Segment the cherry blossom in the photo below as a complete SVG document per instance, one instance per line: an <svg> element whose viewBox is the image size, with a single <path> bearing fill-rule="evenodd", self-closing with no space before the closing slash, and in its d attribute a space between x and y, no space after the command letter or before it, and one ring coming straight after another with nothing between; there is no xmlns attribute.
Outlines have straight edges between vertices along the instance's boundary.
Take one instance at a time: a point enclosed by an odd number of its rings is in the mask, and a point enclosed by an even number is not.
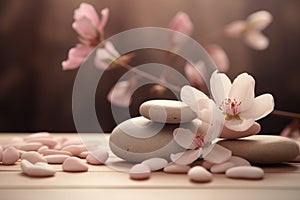
<svg viewBox="0 0 300 200"><path fill-rule="evenodd" d="M104 28L107 22L109 15L109 10L110 9L106 8L101 11L101 19L100 21L95 9L92 5L85 3L81 3L79 8L74 11L74 21L72 25L73 29L78 33L80 43L79 43L74 47L70 49L68 55L68 59L62 62L62 66L63 70L72 70L78 68L82 63L88 56L92 51L103 39L104 32Z"/></svg>
<svg viewBox="0 0 300 200"><path fill-rule="evenodd" d="M169 28L174 31L180 32L188 36L191 35L192 32L194 27L189 17L186 13L182 12L178 12L172 20L170 24ZM173 49L177 48L184 43L186 38L182 36L182 35L175 32L171 35L171 49Z"/></svg>
<svg viewBox="0 0 300 200"><path fill-rule="evenodd" d="M111 89L107 97L108 100L112 103L117 106L123 107L127 107L131 104L132 100L131 96L134 91L135 86L136 86L137 77L133 76L131 79L117 82L115 86Z"/></svg>
<svg viewBox="0 0 300 200"><path fill-rule="evenodd" d="M269 45L269 39L265 36L262 33L262 29L263 30L272 22L273 18L271 14L267 11L262 10L264 11L258 11L248 16L246 20L241 20L235 21L226 26L224 32L227 36L232 37L240 37L244 39L245 43L251 47L252 48L258 50L262 50L266 49Z"/></svg>
<svg viewBox="0 0 300 200"><path fill-rule="evenodd" d="M209 99L204 93L190 86L184 86L181 91L181 98L197 115L203 121L209 122L211 118L212 108L217 106L224 117L224 125L229 129L235 131L245 131L254 125L255 121L268 115L274 108L274 100L272 94L264 94L254 98L254 88L255 82L254 78L246 73L241 74L231 83L230 79L225 74L214 72L212 75L210 80L211 92L214 99L214 102Z"/></svg>

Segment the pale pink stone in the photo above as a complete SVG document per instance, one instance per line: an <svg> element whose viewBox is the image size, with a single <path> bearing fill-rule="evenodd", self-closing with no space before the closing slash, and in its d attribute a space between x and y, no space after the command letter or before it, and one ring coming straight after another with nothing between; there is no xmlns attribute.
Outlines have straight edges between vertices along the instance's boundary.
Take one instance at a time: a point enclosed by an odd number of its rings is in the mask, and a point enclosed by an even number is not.
<svg viewBox="0 0 300 200"><path fill-rule="evenodd" d="M16 148L13 147L9 147L7 148L3 151L2 158L2 164L7 165L12 165L16 163L19 159L19 153Z"/></svg>
<svg viewBox="0 0 300 200"><path fill-rule="evenodd" d="M13 143L9 143L2 145L3 150L10 147L14 147L14 148L18 149L23 145L26 143L22 142L15 142Z"/></svg>
<svg viewBox="0 0 300 200"><path fill-rule="evenodd" d="M79 156L80 153L84 151L87 151L86 147L83 145L69 145L71 146L67 146L63 148L62 147L62 151L66 151L70 152L73 156Z"/></svg>
<svg viewBox="0 0 300 200"><path fill-rule="evenodd" d="M150 169L151 171L155 171L160 170L167 166L168 162L168 161L162 158L152 158L148 159L142 162L141 164L143 164L147 165Z"/></svg>
<svg viewBox="0 0 300 200"><path fill-rule="evenodd" d="M226 171L226 176L230 178L247 179L262 179L264 176L264 172L261 168L257 167L249 166L239 166L231 168Z"/></svg>
<svg viewBox="0 0 300 200"><path fill-rule="evenodd" d="M98 150L93 151L88 154L86 158L86 161L90 164L97 165L101 165L105 163L108 158L109 155L108 152L102 149L98 149Z"/></svg>
<svg viewBox="0 0 300 200"><path fill-rule="evenodd" d="M57 150L61 150L62 148L61 144L59 143L57 143L53 149Z"/></svg>
<svg viewBox="0 0 300 200"><path fill-rule="evenodd" d="M223 163L218 164L214 164L210 169L211 172L214 173L224 173L229 169L235 166L234 164L228 161Z"/></svg>
<svg viewBox="0 0 300 200"><path fill-rule="evenodd" d="M66 159L70 157L71 156L65 155L60 155L56 154L58 155L48 155L44 156L44 159L48 162L46 163L53 164L62 164Z"/></svg>
<svg viewBox="0 0 300 200"><path fill-rule="evenodd" d="M26 160L32 163L33 164L37 163L38 162L45 162L46 164L47 160L46 159L42 157L42 155L37 152L33 151L29 151L31 152L26 152L21 155L21 160Z"/></svg>
<svg viewBox="0 0 300 200"><path fill-rule="evenodd" d="M0 163L2 160L3 149L1 145L0 146Z"/></svg>
<svg viewBox="0 0 300 200"><path fill-rule="evenodd" d="M61 147L62 148L67 147L65 146L76 145L82 145L83 144L81 140L79 139L67 139L66 141L62 142Z"/></svg>
<svg viewBox="0 0 300 200"><path fill-rule="evenodd" d="M230 159L232 152L229 150L217 144L215 144L213 148L204 158L204 160L205 160L212 163L217 164L222 163Z"/></svg>
<svg viewBox="0 0 300 200"><path fill-rule="evenodd" d="M20 146L19 149L25 151L37 151L42 145L43 147L43 144L38 142L35 142L31 143L26 143Z"/></svg>
<svg viewBox="0 0 300 200"><path fill-rule="evenodd" d="M138 180L144 180L149 178L151 174L151 170L150 169L147 165L143 164L137 164L135 165L130 169L129 174L131 179Z"/></svg>
<svg viewBox="0 0 300 200"><path fill-rule="evenodd" d="M214 164L205 160L201 163L201 166L208 170L214 165Z"/></svg>
<svg viewBox="0 0 300 200"><path fill-rule="evenodd" d="M17 149L18 153L19 153L19 157L20 157L25 153L28 151L25 151Z"/></svg>
<svg viewBox="0 0 300 200"><path fill-rule="evenodd" d="M169 165L165 167L163 168L165 169L163 169L165 173L172 173L181 174L185 174L189 171L191 167L187 165L180 165L176 164L172 164L170 165Z"/></svg>
<svg viewBox="0 0 300 200"><path fill-rule="evenodd" d="M57 141L55 139L49 138L30 138L32 139L28 139L27 142L30 143L40 143L47 146L52 149L53 148L57 145Z"/></svg>
<svg viewBox="0 0 300 200"><path fill-rule="evenodd" d="M45 150L44 150L43 154L44 156L49 155L65 155L72 156L72 153L68 151L61 150L51 149L47 149Z"/></svg>
<svg viewBox="0 0 300 200"><path fill-rule="evenodd" d="M44 151L49 149L49 147L47 146L41 146L37 151L38 153L43 154L44 154Z"/></svg>
<svg viewBox="0 0 300 200"><path fill-rule="evenodd" d="M89 153L89 151L83 151L85 152L81 152L79 155L80 158L84 158L85 159Z"/></svg>
<svg viewBox="0 0 300 200"><path fill-rule="evenodd" d="M24 138L25 142L26 141L33 139L44 139L48 138L49 139L54 137L54 136L47 132L37 132L39 133L34 133L29 135L25 137Z"/></svg>
<svg viewBox="0 0 300 200"><path fill-rule="evenodd" d="M251 166L250 162L246 160L243 158L235 156L231 156L231 158L227 161L232 163L236 166Z"/></svg>
<svg viewBox="0 0 300 200"><path fill-rule="evenodd" d="M80 158L74 157L70 157L66 159L63 163L62 167L63 171L70 172L84 172L88 171L88 167Z"/></svg>
<svg viewBox="0 0 300 200"><path fill-rule="evenodd" d="M46 163L40 162L33 164L26 160L22 160L20 165L23 173L29 176L36 177L46 177L53 176L56 172L52 166Z"/></svg>
<svg viewBox="0 0 300 200"><path fill-rule="evenodd" d="M192 168L188 171L188 175L191 181L198 182L210 182L212 179L212 174L205 169L204 167L200 166L196 166Z"/></svg>

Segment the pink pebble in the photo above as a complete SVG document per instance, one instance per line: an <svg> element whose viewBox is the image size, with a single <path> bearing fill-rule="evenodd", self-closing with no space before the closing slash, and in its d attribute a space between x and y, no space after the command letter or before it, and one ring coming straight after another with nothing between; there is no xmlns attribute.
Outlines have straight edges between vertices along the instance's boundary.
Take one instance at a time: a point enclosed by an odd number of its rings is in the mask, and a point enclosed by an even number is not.
<svg viewBox="0 0 300 200"><path fill-rule="evenodd" d="M43 154L44 156L49 155L65 155L72 156L72 153L68 151L59 150L51 149L47 149L43 151Z"/></svg>
<svg viewBox="0 0 300 200"><path fill-rule="evenodd" d="M180 165L176 164L172 164L170 165L169 165L165 167L164 167L163 171L166 173L184 174L185 174L189 171L191 167L187 165Z"/></svg>
<svg viewBox="0 0 300 200"><path fill-rule="evenodd" d="M34 142L32 143L26 143L20 146L19 149L25 151L36 151L42 146L44 145L42 143Z"/></svg>
<svg viewBox="0 0 300 200"><path fill-rule="evenodd" d="M30 143L40 143L47 146L51 149L55 147L57 145L57 141L55 139L49 138L31 138L33 139L28 139L27 142Z"/></svg>
<svg viewBox="0 0 300 200"><path fill-rule="evenodd" d="M86 160L89 164L97 165L101 165L105 163L107 160L109 155L108 152L102 149L98 149L96 150L91 152L87 155Z"/></svg>
<svg viewBox="0 0 300 200"><path fill-rule="evenodd" d="M147 165L143 164L137 164L135 165L130 169L129 174L131 179L138 180L142 180L149 179L150 175L151 175L151 171L149 167Z"/></svg>
<svg viewBox="0 0 300 200"><path fill-rule="evenodd" d="M46 163L40 162L33 164L26 160L22 160L20 166L23 173L29 176L36 177L46 177L53 176L56 172L52 166Z"/></svg>
<svg viewBox="0 0 300 200"><path fill-rule="evenodd" d="M224 173L229 169L235 166L234 164L228 161L227 162L216 164L213 165L210 169L211 172L214 173Z"/></svg>
<svg viewBox="0 0 300 200"><path fill-rule="evenodd" d="M148 165L148 167L149 167L151 171L156 171L162 169L167 166L168 162L168 161L162 158L152 158L148 159L142 162L142 164Z"/></svg>
<svg viewBox="0 0 300 200"><path fill-rule="evenodd" d="M236 156L231 156L231 157L228 161L232 163L236 166L251 166L250 162L243 158Z"/></svg>
<svg viewBox="0 0 300 200"><path fill-rule="evenodd" d="M88 171L88 167L80 158L74 157L70 157L66 159L63 163L62 167L63 171L70 172L84 172Z"/></svg>
<svg viewBox="0 0 300 200"><path fill-rule="evenodd" d="M44 151L49 149L49 147L44 145L45 146L41 146L37 151L38 153L43 154Z"/></svg>
<svg viewBox="0 0 300 200"><path fill-rule="evenodd" d="M83 151L85 152L81 152L79 155L80 158L84 158L85 159L89 153L89 151Z"/></svg>
<svg viewBox="0 0 300 200"><path fill-rule="evenodd" d="M3 149L1 145L0 146L0 163L2 160Z"/></svg>
<svg viewBox="0 0 300 200"><path fill-rule="evenodd" d="M64 151L68 151L69 152L74 156L79 156L80 153L84 151L87 151L86 147L83 145L69 145L71 146L67 146L61 149Z"/></svg>
<svg viewBox="0 0 300 200"><path fill-rule="evenodd" d="M44 138L53 138L53 137L50 133L46 132L37 132L39 133L34 133L29 135L24 138L25 141L27 141L31 139Z"/></svg>
<svg viewBox="0 0 300 200"><path fill-rule="evenodd" d="M230 178L245 179L262 179L264 176L264 172L261 168L257 167L249 166L239 166L231 168L226 171L226 176Z"/></svg>
<svg viewBox="0 0 300 200"><path fill-rule="evenodd" d="M38 162L42 162L47 163L47 160L46 159L42 157L42 155L37 152L33 151L29 151L31 152L24 152L21 156L21 160L25 160L24 159L32 163L33 164L37 163Z"/></svg>
<svg viewBox="0 0 300 200"><path fill-rule="evenodd" d="M69 155L57 155L59 154L55 155L56 154L52 155L48 155L44 156L44 159L48 162L46 163L53 164L62 164L66 159L70 157Z"/></svg>
<svg viewBox="0 0 300 200"><path fill-rule="evenodd" d="M210 169L214 164L204 160L203 162L202 160L201 166L208 170L210 170Z"/></svg>
<svg viewBox="0 0 300 200"><path fill-rule="evenodd" d="M215 144L213 148L203 159L211 163L217 164L222 163L230 159L232 152L224 147L220 146L222 145Z"/></svg>
<svg viewBox="0 0 300 200"><path fill-rule="evenodd" d="M13 147L9 147L7 148L3 151L2 158L2 164L7 165L12 165L16 163L19 159L19 153L16 148Z"/></svg>
<svg viewBox="0 0 300 200"><path fill-rule="evenodd" d="M204 167L200 166L196 166L192 168L188 171L188 175L191 181L196 182L210 182L212 179L212 174L205 169Z"/></svg>
<svg viewBox="0 0 300 200"><path fill-rule="evenodd" d="M61 144L61 148L63 148L67 146L74 145L82 145L83 144L81 140L79 139L68 139Z"/></svg>

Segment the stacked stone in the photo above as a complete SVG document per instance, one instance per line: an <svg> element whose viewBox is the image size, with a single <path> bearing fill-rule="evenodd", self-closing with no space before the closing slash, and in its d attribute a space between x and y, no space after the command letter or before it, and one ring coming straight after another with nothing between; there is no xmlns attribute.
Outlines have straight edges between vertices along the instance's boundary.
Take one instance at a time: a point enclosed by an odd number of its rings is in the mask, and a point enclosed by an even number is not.
<svg viewBox="0 0 300 200"><path fill-rule="evenodd" d="M170 154L184 151L185 150L173 140L173 132L177 127L187 128L194 132L197 130L201 122L200 120L196 119L196 114L184 103L180 101L170 100L151 100L143 103L139 109L141 116L130 119L118 125L112 132L110 139L110 146L113 153L123 159L132 162L141 162L147 159L158 157L170 160Z"/></svg>

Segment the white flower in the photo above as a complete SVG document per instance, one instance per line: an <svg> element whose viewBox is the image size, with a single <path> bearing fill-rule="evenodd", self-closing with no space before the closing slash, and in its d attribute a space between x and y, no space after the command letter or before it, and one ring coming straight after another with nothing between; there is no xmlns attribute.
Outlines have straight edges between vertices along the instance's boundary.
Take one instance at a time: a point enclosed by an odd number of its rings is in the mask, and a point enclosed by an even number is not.
<svg viewBox="0 0 300 200"><path fill-rule="evenodd" d="M225 119L224 124L227 128L236 131L245 131L255 124L255 121L268 115L274 108L274 100L272 94L264 94L255 98L254 90L255 82L252 76L251 76L246 73L241 74L231 83L230 79L225 74L214 72L210 80L211 92L215 102L213 103L205 94L189 86L185 86L182 88L181 95L182 100L195 112L201 120L208 122L210 121L212 110L214 108L214 104L218 107Z"/></svg>
<svg viewBox="0 0 300 200"><path fill-rule="evenodd" d="M272 22L273 18L271 14L267 11L258 11L248 16L246 20L241 20L235 21L231 23L226 26L224 31L227 36L232 37L240 37L244 38L245 43L254 49L258 50L262 50L267 48L269 44L269 39L265 36L262 33L262 29L263 30Z"/></svg>

